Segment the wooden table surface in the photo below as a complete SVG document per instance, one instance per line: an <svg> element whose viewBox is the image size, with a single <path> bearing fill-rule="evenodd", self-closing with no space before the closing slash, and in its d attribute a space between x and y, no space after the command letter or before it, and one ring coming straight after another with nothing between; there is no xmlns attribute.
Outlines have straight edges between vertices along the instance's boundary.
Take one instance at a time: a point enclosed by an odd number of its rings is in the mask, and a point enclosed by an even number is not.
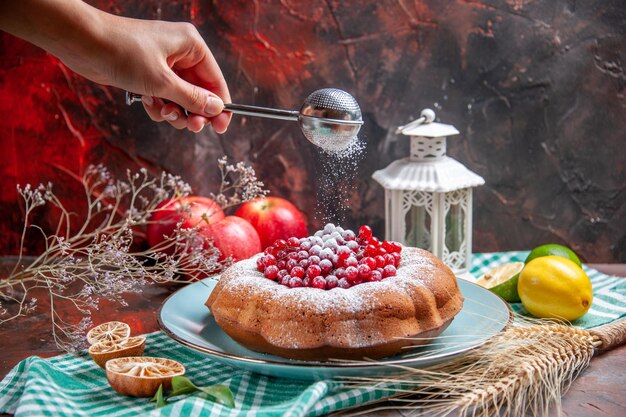
<svg viewBox="0 0 626 417"><path fill-rule="evenodd" d="M574 382L563 399L563 415L581 417L621 417L626 416L626 344L593 359L590 366ZM0 337L2 349L0 356L0 379L6 375L13 366L26 357L33 355L48 357L62 353L55 346L51 338L48 320L41 316L47 316L47 311L37 309L35 313L0 326ZM157 330L156 312L162 301L177 288L173 287L150 285L140 294L131 294L126 298L129 307L121 307L117 304L105 301L101 302L100 309L92 314L94 324L112 320L120 320L129 323L132 329L132 334L148 333ZM590 266L609 274L626 277L626 264L598 264ZM366 408L362 410L369 417L398 417L406 415L399 411L380 411L372 412ZM553 410L553 416L559 415ZM0 258L0 268L3 262Z"/></svg>

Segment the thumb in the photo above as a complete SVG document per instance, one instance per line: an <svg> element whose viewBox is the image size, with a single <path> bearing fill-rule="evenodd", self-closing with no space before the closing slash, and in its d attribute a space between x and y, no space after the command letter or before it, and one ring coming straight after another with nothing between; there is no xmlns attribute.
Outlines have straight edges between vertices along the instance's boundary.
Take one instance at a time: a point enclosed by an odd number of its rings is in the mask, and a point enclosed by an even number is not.
<svg viewBox="0 0 626 417"><path fill-rule="evenodd" d="M178 104L188 111L188 112L208 117L213 117L221 113L224 107L224 104L221 98L215 94L203 88L188 82L172 72L171 83L161 96Z"/></svg>

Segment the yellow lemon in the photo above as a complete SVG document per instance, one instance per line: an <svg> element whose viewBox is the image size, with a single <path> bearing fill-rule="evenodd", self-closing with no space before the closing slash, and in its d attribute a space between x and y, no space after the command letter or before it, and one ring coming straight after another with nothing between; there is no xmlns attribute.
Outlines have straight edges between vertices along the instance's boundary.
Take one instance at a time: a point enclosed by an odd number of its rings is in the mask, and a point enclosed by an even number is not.
<svg viewBox="0 0 626 417"><path fill-rule="evenodd" d="M593 297L591 281L581 267L569 259L559 256L543 256L534 259L527 263L520 274L518 285L518 293L525 308L536 317L545 318L554 318L572 321L584 315L591 306Z"/></svg>

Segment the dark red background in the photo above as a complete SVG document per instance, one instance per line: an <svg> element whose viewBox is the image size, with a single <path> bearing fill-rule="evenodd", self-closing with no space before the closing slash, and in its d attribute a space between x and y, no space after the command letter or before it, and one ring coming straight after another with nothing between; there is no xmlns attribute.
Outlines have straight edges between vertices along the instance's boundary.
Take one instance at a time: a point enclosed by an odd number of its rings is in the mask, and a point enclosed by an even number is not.
<svg viewBox="0 0 626 417"><path fill-rule="evenodd" d="M626 261L626 103L624 98L626 50L626 11L622 0L564 1L560 0L450 1L163 1L90 1L109 12L140 18L191 21L198 27L225 72L234 102L297 109L310 92L330 85L352 92L361 105L366 122L361 135L368 143L354 182L327 177L328 163L291 123L235 116L227 134L219 136L209 131L196 135L151 122L140 107L126 108L122 91L96 85L75 75L52 56L5 33L0 33L0 175L0 254L17 252L21 218L15 185L52 181L58 194L80 213L77 176L87 164L103 162L118 174L142 166L157 174L163 169L183 176L200 195L216 190L218 175L215 160L222 155L252 164L273 194L289 198L307 214L312 231L329 217L351 228L369 222L378 234L383 234L383 189L371 179L372 172L409 153L407 140L394 134L395 127L417 117L423 107L433 107L441 121L455 125L462 134L448 140L448 153L485 178L486 185L475 190L474 225L474 252L527 249L541 243L558 242L570 245L589 262ZM348 202L344 211L329 213L327 187L340 190ZM41 249L34 233L27 242L28 254ZM52 222L53 214L43 210L36 215L38 223Z"/></svg>

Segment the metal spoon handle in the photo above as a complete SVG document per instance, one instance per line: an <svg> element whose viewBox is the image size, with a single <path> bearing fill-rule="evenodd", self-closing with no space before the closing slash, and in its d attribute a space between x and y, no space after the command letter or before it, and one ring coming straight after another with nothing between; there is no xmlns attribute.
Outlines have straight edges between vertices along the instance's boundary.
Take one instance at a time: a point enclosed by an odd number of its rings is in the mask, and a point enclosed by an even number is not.
<svg viewBox="0 0 626 417"><path fill-rule="evenodd" d="M262 117L276 119L293 121L297 121L299 117L299 112L297 111L284 110L257 106L245 105L230 103L226 103L224 106L224 111L245 115Z"/></svg>
<svg viewBox="0 0 626 417"><path fill-rule="evenodd" d="M230 103L224 104L224 111L227 111L238 114L254 116L276 119L293 121L297 121L299 116L299 112L295 111L277 109L257 106L245 105ZM136 102L142 102L141 95L133 93L126 92L126 104L129 106ZM186 110L184 114L188 114Z"/></svg>

